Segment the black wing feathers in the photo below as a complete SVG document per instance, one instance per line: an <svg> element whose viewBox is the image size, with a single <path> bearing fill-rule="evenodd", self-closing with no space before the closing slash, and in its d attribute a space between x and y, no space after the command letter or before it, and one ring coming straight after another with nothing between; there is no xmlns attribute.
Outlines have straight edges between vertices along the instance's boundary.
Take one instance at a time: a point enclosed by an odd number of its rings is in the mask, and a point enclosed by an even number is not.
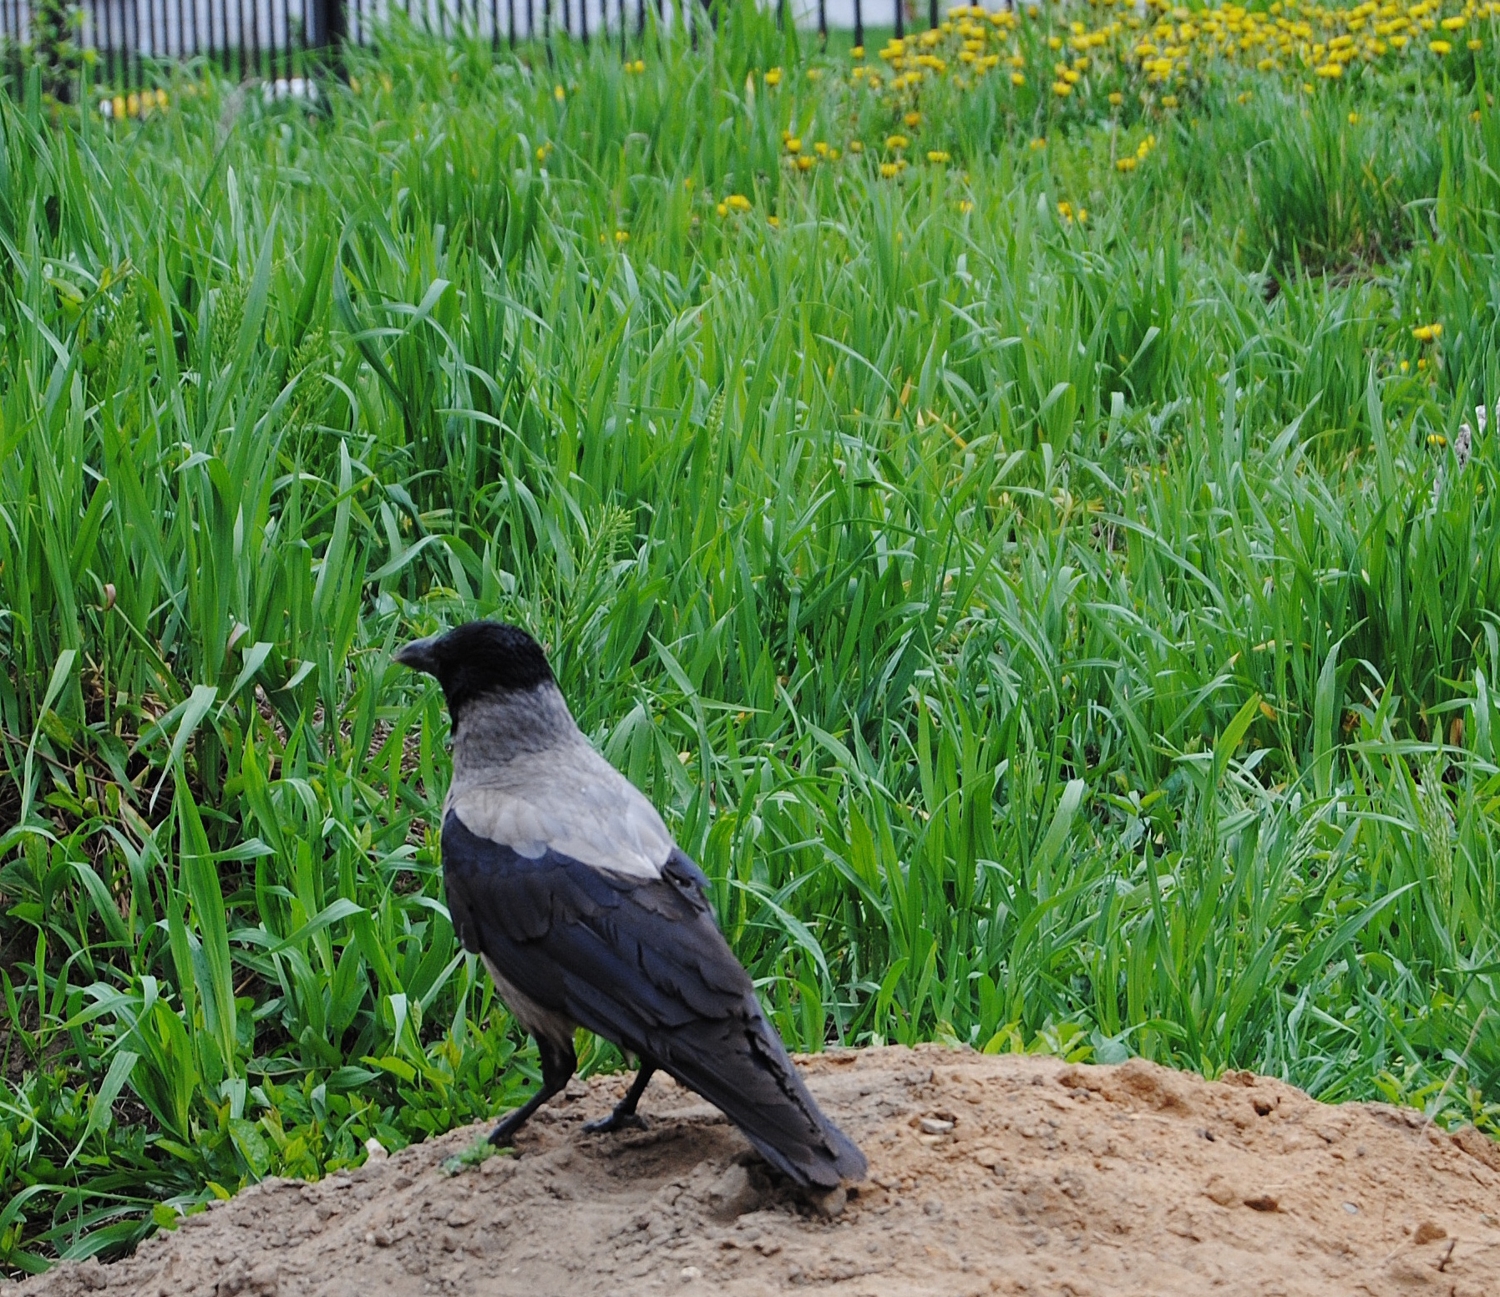
<svg viewBox="0 0 1500 1297"><path fill-rule="evenodd" d="M443 851L448 902L456 930L467 949L487 954L505 978L536 1004L572 1020L656 1064L723 1110L770 1162L800 1184L832 1187L842 1178L862 1178L866 1162L855 1146L820 1112L755 999L753 986L719 931L706 898L707 879L688 857L675 848L658 880L603 872L551 851L534 860L472 832L451 812L443 825Z"/></svg>

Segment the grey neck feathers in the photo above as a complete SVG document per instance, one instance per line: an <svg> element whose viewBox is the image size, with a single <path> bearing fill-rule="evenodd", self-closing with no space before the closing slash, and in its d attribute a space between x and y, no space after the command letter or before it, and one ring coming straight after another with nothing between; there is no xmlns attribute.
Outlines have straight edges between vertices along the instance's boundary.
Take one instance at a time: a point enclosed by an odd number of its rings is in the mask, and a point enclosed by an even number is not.
<svg viewBox="0 0 1500 1297"><path fill-rule="evenodd" d="M549 681L525 691L501 691L470 701L456 720L453 737L454 785L491 782L496 776L507 783L504 770L518 760L561 748L589 747L587 740L578 728L556 684Z"/></svg>

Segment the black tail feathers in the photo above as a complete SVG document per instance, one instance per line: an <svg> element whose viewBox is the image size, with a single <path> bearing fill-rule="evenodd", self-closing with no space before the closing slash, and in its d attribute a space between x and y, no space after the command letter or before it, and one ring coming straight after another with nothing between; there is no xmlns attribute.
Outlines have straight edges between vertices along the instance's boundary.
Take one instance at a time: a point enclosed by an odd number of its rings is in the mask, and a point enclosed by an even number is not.
<svg viewBox="0 0 1500 1297"><path fill-rule="evenodd" d="M867 1160L855 1144L819 1109L773 1028L753 1004L743 1016L712 1022L699 1021L677 1029L651 1053L666 1071L721 1109L740 1129L765 1160L801 1187L832 1188L844 1180L860 1181L867 1173Z"/></svg>

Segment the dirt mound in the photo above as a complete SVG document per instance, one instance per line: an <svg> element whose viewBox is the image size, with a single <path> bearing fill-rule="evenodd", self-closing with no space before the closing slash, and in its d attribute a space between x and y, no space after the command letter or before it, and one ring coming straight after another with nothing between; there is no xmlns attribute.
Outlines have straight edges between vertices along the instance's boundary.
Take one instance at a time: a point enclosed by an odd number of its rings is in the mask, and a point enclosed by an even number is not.
<svg viewBox="0 0 1500 1297"><path fill-rule="evenodd" d="M112 1266L69 1263L0 1295L66 1297L97 1290L165 1297L381 1297L385 1294L760 1293L826 1288L849 1294L1206 1294L1426 1294L1471 1297L1500 1292L1500 1149L1472 1129L1451 1138L1412 1112L1375 1105L1324 1106L1288 1085L1242 1073L1212 1084L1137 1061L1118 1067L1069 1066L1055 1060L981 1055L935 1047L834 1053L803 1061L813 1093L870 1155L871 1180L820 1210L771 1182L740 1136L715 1110L659 1077L645 1096L648 1129L612 1135L584 1135L582 1122L604 1114L624 1089L624 1077L575 1084L523 1132L518 1150L454 1172L452 1160L483 1132L472 1127L316 1184L269 1180L145 1243L135 1257Z"/></svg>

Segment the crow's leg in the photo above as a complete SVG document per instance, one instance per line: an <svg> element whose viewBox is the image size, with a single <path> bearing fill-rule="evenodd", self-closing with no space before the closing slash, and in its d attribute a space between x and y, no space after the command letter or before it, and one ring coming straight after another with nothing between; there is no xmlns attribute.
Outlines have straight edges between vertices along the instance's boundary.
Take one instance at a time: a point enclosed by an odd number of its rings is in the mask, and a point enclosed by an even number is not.
<svg viewBox="0 0 1500 1297"><path fill-rule="evenodd" d="M509 1147L514 1136L539 1107L565 1088L576 1068L576 1057L571 1042L556 1042L540 1035L537 1040L542 1066L542 1083L537 1093L524 1105L508 1114L495 1128L489 1137L489 1143L498 1147Z"/></svg>
<svg viewBox="0 0 1500 1297"><path fill-rule="evenodd" d="M637 1105L657 1067L654 1061L641 1055L637 1075L624 1098L617 1105L609 1116L587 1124L583 1130L590 1132L609 1132L628 1126L644 1126L644 1121L636 1113Z"/></svg>

